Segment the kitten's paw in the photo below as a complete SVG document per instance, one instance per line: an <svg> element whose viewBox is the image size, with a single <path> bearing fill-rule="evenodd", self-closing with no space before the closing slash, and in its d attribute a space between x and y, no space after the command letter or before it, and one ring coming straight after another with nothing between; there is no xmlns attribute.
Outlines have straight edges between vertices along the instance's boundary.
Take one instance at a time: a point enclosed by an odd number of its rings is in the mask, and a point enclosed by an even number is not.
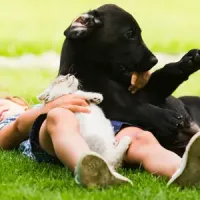
<svg viewBox="0 0 200 200"><path fill-rule="evenodd" d="M125 146L129 147L129 146L132 142L131 138L128 136L124 136L121 140L120 142L124 144Z"/></svg>
<svg viewBox="0 0 200 200"><path fill-rule="evenodd" d="M37 99L41 101L42 102L47 103L53 100L52 96L48 93L41 93L41 94L37 96Z"/></svg>
<svg viewBox="0 0 200 200"><path fill-rule="evenodd" d="M119 142L116 138L113 142L113 145L116 147L119 143Z"/></svg>
<svg viewBox="0 0 200 200"><path fill-rule="evenodd" d="M99 93L94 93L93 92L92 97L90 100L89 98L90 102L97 104L100 104L103 100L103 95Z"/></svg>
<svg viewBox="0 0 200 200"><path fill-rule="evenodd" d="M54 100L55 100L56 97L53 96L49 94L50 95L47 95L43 101L46 103L50 102Z"/></svg>

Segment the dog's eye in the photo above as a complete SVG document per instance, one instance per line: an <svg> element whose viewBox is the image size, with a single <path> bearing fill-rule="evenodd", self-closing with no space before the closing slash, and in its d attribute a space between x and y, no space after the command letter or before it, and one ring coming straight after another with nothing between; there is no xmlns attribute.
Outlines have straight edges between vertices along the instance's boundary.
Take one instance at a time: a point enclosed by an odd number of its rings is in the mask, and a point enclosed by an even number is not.
<svg viewBox="0 0 200 200"><path fill-rule="evenodd" d="M132 30L130 30L124 34L127 39L134 39L135 38L134 31Z"/></svg>

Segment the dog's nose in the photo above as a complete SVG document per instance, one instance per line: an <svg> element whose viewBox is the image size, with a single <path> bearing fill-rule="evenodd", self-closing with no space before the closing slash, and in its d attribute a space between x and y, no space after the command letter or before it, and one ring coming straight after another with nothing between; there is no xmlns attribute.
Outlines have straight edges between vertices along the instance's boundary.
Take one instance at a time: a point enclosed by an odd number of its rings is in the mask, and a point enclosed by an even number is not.
<svg viewBox="0 0 200 200"><path fill-rule="evenodd" d="M155 56L153 56L150 58L150 62L153 66L157 64L158 60Z"/></svg>

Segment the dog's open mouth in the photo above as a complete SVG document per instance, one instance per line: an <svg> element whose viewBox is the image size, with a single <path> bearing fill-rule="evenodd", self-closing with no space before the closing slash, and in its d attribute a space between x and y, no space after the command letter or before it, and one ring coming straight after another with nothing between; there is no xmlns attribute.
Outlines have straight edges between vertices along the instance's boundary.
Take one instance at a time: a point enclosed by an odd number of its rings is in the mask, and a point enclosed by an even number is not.
<svg viewBox="0 0 200 200"><path fill-rule="evenodd" d="M124 80L127 84L129 92L130 90L132 93L136 93L139 90L143 88L148 82L150 78L151 74L149 70L144 71L140 72L136 71L128 71L130 70L122 65L118 68L118 75L123 82Z"/></svg>
<svg viewBox="0 0 200 200"><path fill-rule="evenodd" d="M123 73L124 75L131 76L134 74L132 73L140 73L140 74L148 72L152 67L153 69L153 66L146 67L142 67L138 65L136 68L135 66L133 71L133 69L129 67L125 67L124 65L120 65L119 69L120 73Z"/></svg>

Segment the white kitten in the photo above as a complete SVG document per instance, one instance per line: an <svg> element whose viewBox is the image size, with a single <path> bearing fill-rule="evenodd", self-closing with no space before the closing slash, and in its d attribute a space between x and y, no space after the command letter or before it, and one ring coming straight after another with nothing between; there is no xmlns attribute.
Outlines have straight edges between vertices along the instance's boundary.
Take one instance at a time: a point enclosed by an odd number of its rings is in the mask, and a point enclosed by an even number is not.
<svg viewBox="0 0 200 200"><path fill-rule="evenodd" d="M106 119L106 118L102 110L96 104L101 103L103 99L102 95L98 93L86 92L78 90L79 83L78 79L74 76L69 74L65 76L58 76L44 92L38 96L39 100L43 101L46 103L55 99L56 98L65 94L76 94L85 98L90 102L89 107L91 113L87 114L88 113L75 113L78 119L80 124L80 132L83 137L92 151L94 151L102 155L113 168L119 167L122 161L124 155L130 145L131 141L130 137L126 136L122 138L118 144L117 144L112 126L110 120Z"/></svg>

